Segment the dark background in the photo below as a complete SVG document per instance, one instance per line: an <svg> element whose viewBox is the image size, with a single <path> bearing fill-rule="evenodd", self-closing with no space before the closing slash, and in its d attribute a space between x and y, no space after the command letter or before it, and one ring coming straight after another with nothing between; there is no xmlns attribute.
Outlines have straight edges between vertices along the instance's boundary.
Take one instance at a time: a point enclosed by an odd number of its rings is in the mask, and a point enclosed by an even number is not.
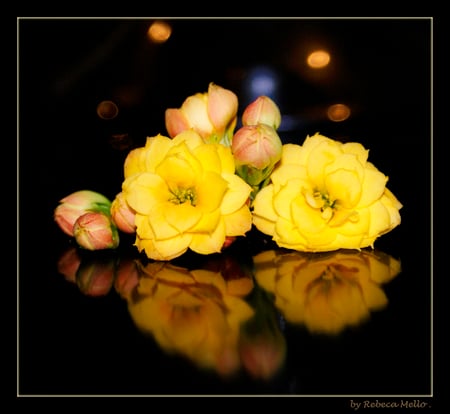
<svg viewBox="0 0 450 414"><path fill-rule="evenodd" d="M157 394L342 395L341 405L346 406L351 396L408 396L425 400L432 394L432 319L431 176L433 143L432 126L432 20L427 18L353 19L171 19L172 36L165 44L150 44L145 33L153 19L18 19L19 178L18 335L18 395L90 394ZM57 273L55 262L70 242L53 223L52 211L62 197L80 189L92 189L112 198L121 190L123 161L131 148L143 145L146 137L165 132L164 112L167 107L179 107L185 98L197 92L206 92L210 81L232 90L239 96L239 113L253 99L248 87L256 70L271 74L278 84L272 95L281 109L283 121L279 131L282 141L302 143L306 136L317 132L342 141L358 141L370 150L369 158L389 179L388 186L402 203L402 225L376 241L376 247L402 261L402 273L384 288L390 304L359 331L346 333L332 340L314 337L293 326L285 330L289 348L287 369L279 379L263 384L246 379L227 382L198 371L182 360L168 356L139 334L130 322L124 302L116 295L93 299L85 297ZM317 46L332 53L330 68L322 72L307 70L304 61L307 51ZM343 102L353 110L349 120L331 123L323 114L329 104ZM99 102L110 99L118 104L120 114L110 122L100 119L95 111Z"/></svg>

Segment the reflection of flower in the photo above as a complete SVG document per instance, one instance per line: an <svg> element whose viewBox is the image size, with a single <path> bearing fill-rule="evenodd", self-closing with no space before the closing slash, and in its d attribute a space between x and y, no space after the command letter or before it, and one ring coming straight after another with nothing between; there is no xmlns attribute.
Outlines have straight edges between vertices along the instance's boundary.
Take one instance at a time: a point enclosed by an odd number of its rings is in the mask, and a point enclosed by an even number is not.
<svg viewBox="0 0 450 414"><path fill-rule="evenodd" d="M309 330L316 333L336 334L349 326L356 326L368 319L371 312L384 308L388 301L381 285L388 282L400 272L400 262L392 257L380 252L363 250L359 252L341 251L324 254L313 254L271 250L260 253L254 257L256 279L258 284L268 291L274 294L275 306L281 311L288 322L302 324Z"/></svg>
<svg viewBox="0 0 450 414"><path fill-rule="evenodd" d="M367 161L368 152L361 144L355 143L344 144L317 134L307 138L302 146L287 143L284 147L281 162L271 175L271 183L259 192L254 202L254 223L259 230L272 236L279 246L302 251L332 251L340 248L357 249L373 245L375 239L400 224L399 210L402 206L395 197L385 186L388 178Z"/></svg>
<svg viewBox="0 0 450 414"><path fill-rule="evenodd" d="M247 279L244 283L233 283L231 295L229 284L220 272L206 269L190 270L164 262L153 262L141 267L142 275L134 292L129 296L128 305L130 314L134 322L139 329L152 335L161 347L168 352L183 355L201 367L214 370L225 375L234 373L240 366L238 350L237 346L241 324L253 316L254 312L244 299L253 287L250 276L241 273L242 278Z"/></svg>
<svg viewBox="0 0 450 414"><path fill-rule="evenodd" d="M148 257L157 260L169 260L181 255L189 249L201 254L208 254L220 252L227 236L243 236L251 227L251 215L247 201L251 190L250 186L234 173L234 159L229 148L219 144L205 144L200 136L194 131L185 131L171 139L160 135L147 139L146 146L132 150L125 161L125 180L122 187L122 192L127 203L136 213L135 222L137 229L136 245L140 251L145 251Z"/></svg>

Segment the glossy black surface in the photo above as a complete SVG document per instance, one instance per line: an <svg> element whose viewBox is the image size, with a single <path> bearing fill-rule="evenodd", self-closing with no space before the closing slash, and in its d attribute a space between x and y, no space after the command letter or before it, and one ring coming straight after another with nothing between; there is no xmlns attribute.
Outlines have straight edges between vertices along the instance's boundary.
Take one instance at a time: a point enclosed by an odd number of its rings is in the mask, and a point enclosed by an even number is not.
<svg viewBox="0 0 450 414"><path fill-rule="evenodd" d="M208 395L341 396L339 404L348 408L351 400L430 401L432 390L432 354L431 179L431 20L422 19L199 20L174 20L172 37L167 44L151 46L144 35L151 20L20 19L19 24L19 131L18 390L19 395ZM382 287L389 301L384 309L370 314L370 320L331 336L311 333L305 326L287 322L277 313L279 328L286 343L286 359L279 372L268 380L255 379L245 369L227 379L213 370L205 371L181 355L170 355L134 325L126 302L114 288L98 298L84 294L77 284L66 280L58 269L58 260L73 243L56 226L51 215L59 200L74 191L90 188L112 198L120 191L123 161L130 148L143 145L145 138L164 131L164 109L179 106L188 95L205 91L211 81L237 92L241 109L250 98L246 93L247 78L255 66L270 68L280 81L276 97L283 116L296 122L282 126L280 135L285 142L302 142L306 136L319 132L330 137L360 142L370 150L369 159L389 177L389 187L403 204L401 226L377 240L375 248L401 262L401 272ZM311 43L329 48L336 59L333 74L327 79L314 79L301 72L300 53ZM240 240L231 251L240 263L252 263L254 255L269 248L256 233L246 240ZM338 101L348 103L353 113L347 121L334 123L316 115L318 110ZM95 110L99 102L109 99L122 102L118 118L110 121L99 119ZM116 256L136 258L131 241L125 238ZM180 262L188 267L203 266L203 259L190 254Z"/></svg>

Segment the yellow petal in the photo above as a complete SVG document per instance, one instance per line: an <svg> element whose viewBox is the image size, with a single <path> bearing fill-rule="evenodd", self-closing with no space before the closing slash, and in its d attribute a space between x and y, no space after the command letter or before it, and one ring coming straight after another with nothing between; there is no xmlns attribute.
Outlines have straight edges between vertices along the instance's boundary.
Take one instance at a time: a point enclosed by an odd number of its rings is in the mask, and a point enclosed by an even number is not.
<svg viewBox="0 0 450 414"><path fill-rule="evenodd" d="M224 196L228 188L228 182L219 175L212 172L205 172L200 181L199 179L198 185L195 190L196 196L196 205L202 212L211 212L220 208L224 198Z"/></svg>
<svg viewBox="0 0 450 414"><path fill-rule="evenodd" d="M378 170L370 168L371 169L365 168L364 180L362 184L362 190L361 197L359 203L359 207L365 207L372 203L380 198L384 191L386 183L388 178Z"/></svg>
<svg viewBox="0 0 450 414"><path fill-rule="evenodd" d="M124 175L125 179L134 175L138 173L145 172L145 148L137 148L130 151L127 156L124 163Z"/></svg>
<svg viewBox="0 0 450 414"><path fill-rule="evenodd" d="M148 214L157 204L165 202L171 197L169 190L165 182L157 175L150 173L140 173L142 174L135 175L124 181L123 186L123 194L126 201L130 207L138 213L143 214Z"/></svg>
<svg viewBox="0 0 450 414"><path fill-rule="evenodd" d="M273 185L269 185L264 187L257 193L255 198L253 202L253 212L256 217L263 218L271 222L275 223L278 217L276 212L273 206ZM269 233L263 232L269 234Z"/></svg>
<svg viewBox="0 0 450 414"><path fill-rule="evenodd" d="M273 201L273 207L277 215L289 220L291 219L291 204L294 199L301 196L301 192L304 186L304 181L299 179L294 178L288 181L278 192L274 194Z"/></svg>
<svg viewBox="0 0 450 414"><path fill-rule="evenodd" d="M309 181L307 174L306 168L302 166L293 164L289 164L287 165L283 165L273 171L271 177L272 182L276 185L280 185L280 186L284 185L292 179L296 179L301 180L306 183Z"/></svg>
<svg viewBox="0 0 450 414"><path fill-rule="evenodd" d="M300 233L298 227L290 220L279 218L276 223L274 229L274 239L279 246L294 249L302 250L306 250L307 243L308 243L304 236Z"/></svg>
<svg viewBox="0 0 450 414"><path fill-rule="evenodd" d="M347 142L349 143L345 143L341 146L342 150L345 154L354 154L358 159L361 164L361 165L365 165L366 161L367 161L369 152L362 144L354 142Z"/></svg>
<svg viewBox="0 0 450 414"><path fill-rule="evenodd" d="M173 141L173 146L176 146L183 142L184 142L187 147L188 147L190 151L194 151L197 147L202 145L204 144L203 140L200 135L196 131L192 129L187 129L189 130L184 131L173 138L172 143Z"/></svg>
<svg viewBox="0 0 450 414"><path fill-rule="evenodd" d="M336 203L344 208L349 209L355 207L360 199L362 191L360 179L354 171L339 169L327 175L325 179L325 186L331 199L336 201Z"/></svg>
<svg viewBox="0 0 450 414"><path fill-rule="evenodd" d="M268 235L273 236L275 232L275 222L267 219L263 217L253 214L253 223L257 229L263 233Z"/></svg>
<svg viewBox="0 0 450 414"><path fill-rule="evenodd" d="M200 221L202 217L202 213L196 207L192 206L190 202L185 202L181 204L174 204L169 202L165 204L164 217L168 224L177 229L181 233L188 231Z"/></svg>
<svg viewBox="0 0 450 414"><path fill-rule="evenodd" d="M216 149L220 159L222 173L234 174L235 172L235 161L232 153L230 148L220 144L212 144L216 146Z"/></svg>
<svg viewBox="0 0 450 414"><path fill-rule="evenodd" d="M173 141L169 138L160 134L153 137L148 137L146 141L145 148L145 170L149 172L155 172L156 167L166 156L167 152L174 146Z"/></svg>
<svg viewBox="0 0 450 414"><path fill-rule="evenodd" d="M228 183L228 190L224 195L221 207L221 212L225 215L230 214L241 208L247 201L252 190L252 188L242 179L238 176L234 174L223 173L222 176Z"/></svg>
<svg viewBox="0 0 450 414"><path fill-rule="evenodd" d="M301 158L303 151L302 147L296 144L285 144L282 146L281 165L283 166L291 164L297 165L301 165Z"/></svg>
<svg viewBox="0 0 450 414"><path fill-rule="evenodd" d="M192 235L192 239L189 247L194 251L200 254L211 254L220 252L225 241L225 226L222 220L215 229L213 233L196 233Z"/></svg>
<svg viewBox="0 0 450 414"><path fill-rule="evenodd" d="M218 225L221 219L220 210L216 210L210 213L204 213L199 221L191 228L188 230L192 233L212 233Z"/></svg>
<svg viewBox="0 0 450 414"><path fill-rule="evenodd" d="M212 144L210 145L203 145L199 146L193 150L194 156L198 159L202 166L204 171L208 171L213 172L220 175L222 171L221 168L221 162L220 157L217 151L217 146Z"/></svg>
<svg viewBox="0 0 450 414"><path fill-rule="evenodd" d="M322 190L325 186L324 178L326 177L325 170L327 166L335 161L342 153L338 142L325 140L314 147L310 152L307 163L307 172L310 179L319 190Z"/></svg>
<svg viewBox="0 0 450 414"><path fill-rule="evenodd" d="M252 215L247 205L243 205L240 209L228 215L224 215L223 218L225 224L225 228L226 236L242 236L246 234L251 228L252 222Z"/></svg>
<svg viewBox="0 0 450 414"><path fill-rule="evenodd" d="M366 236L373 237L377 237L382 234L390 228L391 223L390 216L389 212L385 206L381 201L377 201L367 208L370 215L370 225Z"/></svg>
<svg viewBox="0 0 450 414"><path fill-rule="evenodd" d="M190 188L195 186L197 176L203 172L200 164L196 158L192 155L184 142L171 148L164 159L158 165L155 169L155 173L161 176L161 177L167 184L169 188L173 191L180 187L185 189Z"/></svg>
<svg viewBox="0 0 450 414"><path fill-rule="evenodd" d="M166 240L151 240L147 239L143 240L139 240L135 243L140 251L144 250L148 258L155 260L171 260L181 255L186 252L192 239L191 235L185 233Z"/></svg>

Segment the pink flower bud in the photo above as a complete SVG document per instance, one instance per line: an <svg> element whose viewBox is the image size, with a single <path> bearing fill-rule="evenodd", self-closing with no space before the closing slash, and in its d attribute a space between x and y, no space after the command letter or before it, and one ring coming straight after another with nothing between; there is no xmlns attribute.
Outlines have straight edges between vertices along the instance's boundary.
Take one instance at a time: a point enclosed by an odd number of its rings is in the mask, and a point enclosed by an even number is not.
<svg viewBox="0 0 450 414"><path fill-rule="evenodd" d="M266 96L259 96L258 98L246 107L242 116L242 121L243 125L250 125L265 124L270 126L277 130L281 123L281 114L279 108L273 100Z"/></svg>
<svg viewBox="0 0 450 414"><path fill-rule="evenodd" d="M207 108L210 119L215 129L221 132L225 130L229 124L233 122L237 115L238 103L238 97L231 91L214 84L215 83L209 83L208 94Z"/></svg>
<svg viewBox="0 0 450 414"><path fill-rule="evenodd" d="M165 118L166 128L169 135L172 138L184 131L190 128L190 124L181 110L177 108L168 108L165 112Z"/></svg>
<svg viewBox="0 0 450 414"><path fill-rule="evenodd" d="M165 111L165 118L166 128L170 137L174 137L185 130L192 129L201 135L205 142L220 142L228 146L237 121L238 99L236 95L231 91L210 82L207 93L197 93L186 98L180 108L170 108Z"/></svg>
<svg viewBox="0 0 450 414"><path fill-rule="evenodd" d="M76 221L73 227L73 231L75 239L79 246L88 250L114 249L118 247L119 243L119 236L117 228L115 225L107 215L100 212L87 212L79 217Z"/></svg>
<svg viewBox="0 0 450 414"><path fill-rule="evenodd" d="M237 165L247 165L261 170L274 165L281 158L282 143L275 129L265 124L260 124L256 125L248 125L241 128L234 134L232 145L232 151Z"/></svg>
<svg viewBox="0 0 450 414"><path fill-rule="evenodd" d="M70 236L74 236L73 231L73 227L76 221L80 216L89 211L101 211L108 212L111 204L110 200L101 194L90 190L82 190L73 193L60 200L60 204L54 209L54 219L63 232Z"/></svg>
<svg viewBox="0 0 450 414"><path fill-rule="evenodd" d="M115 198L112 202L110 211L113 221L118 229L126 233L133 233L136 231L135 218L135 212L129 206L124 197L122 193L118 193Z"/></svg>

